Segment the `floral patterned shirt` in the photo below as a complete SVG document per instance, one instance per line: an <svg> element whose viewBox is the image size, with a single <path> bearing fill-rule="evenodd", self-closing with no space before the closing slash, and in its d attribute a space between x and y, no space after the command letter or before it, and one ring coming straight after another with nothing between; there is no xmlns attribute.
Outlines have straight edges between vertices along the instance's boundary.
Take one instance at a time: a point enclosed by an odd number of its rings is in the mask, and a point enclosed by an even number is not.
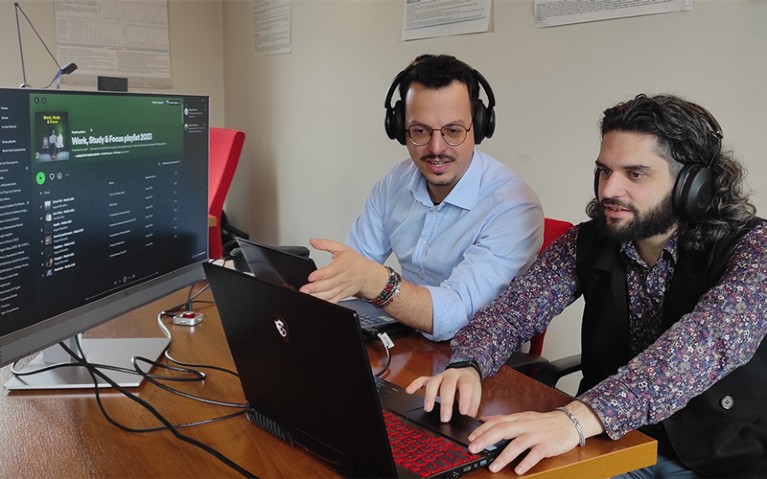
<svg viewBox="0 0 767 479"><path fill-rule="evenodd" d="M609 437L615 439L640 426L656 423L669 417L730 372L749 361L767 334L767 223L762 222L740 239L719 282L701 297L696 307L660 335L663 300L672 278L677 257L677 235L668 241L657 263L651 268L640 258L632 243L623 244L621 250L626 267L629 302L630 348L637 355L616 373L578 397L598 415ZM578 231L577 225L549 246L526 274L516 277L501 295L478 312L452 340L452 362L473 359L479 363L485 377L495 373L516 348L535 334L544 330L552 319L578 298L580 290L576 273L576 243Z"/></svg>

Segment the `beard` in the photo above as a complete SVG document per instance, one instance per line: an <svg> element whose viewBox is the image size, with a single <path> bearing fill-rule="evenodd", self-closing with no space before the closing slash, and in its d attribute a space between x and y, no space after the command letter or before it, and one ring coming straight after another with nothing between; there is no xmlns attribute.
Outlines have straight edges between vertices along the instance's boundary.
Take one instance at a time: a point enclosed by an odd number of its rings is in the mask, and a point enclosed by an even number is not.
<svg viewBox="0 0 767 479"><path fill-rule="evenodd" d="M432 175L424 175L429 185L439 187L452 186L456 181L456 177L442 174L436 176ZM455 163L456 159L454 156L446 154L441 154L437 155L433 154L428 154L420 157L421 162L434 163L442 162L447 163Z"/></svg>
<svg viewBox="0 0 767 479"><path fill-rule="evenodd" d="M646 239L667 232L675 225L677 218L672 206L671 193L648 211L641 213L632 205L616 200L606 198L599 203L597 219L599 230L611 240L621 243ZM621 227L609 223L604 213L605 205L613 205L623 207L634 213L635 219Z"/></svg>

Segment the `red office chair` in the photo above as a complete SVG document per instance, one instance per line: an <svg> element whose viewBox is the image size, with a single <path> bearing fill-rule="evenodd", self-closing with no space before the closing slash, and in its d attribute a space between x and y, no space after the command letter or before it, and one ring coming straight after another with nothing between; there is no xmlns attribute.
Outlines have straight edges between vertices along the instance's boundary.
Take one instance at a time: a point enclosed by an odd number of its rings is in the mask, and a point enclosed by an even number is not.
<svg viewBox="0 0 767 479"><path fill-rule="evenodd" d="M223 255L223 247L221 237L221 229L223 205L237 166L244 143L245 135L243 131L212 127L210 130L208 198L209 228L209 259L220 259Z"/></svg>
<svg viewBox="0 0 767 479"><path fill-rule="evenodd" d="M512 354L506 362L506 365L526 374L533 376L538 368L548 362L542 355L543 343L545 335L545 330L531 338L529 352L525 353L521 352L516 352ZM570 222L549 218L545 218L544 223L544 239L540 252L542 252L549 244L569 230L574 225Z"/></svg>

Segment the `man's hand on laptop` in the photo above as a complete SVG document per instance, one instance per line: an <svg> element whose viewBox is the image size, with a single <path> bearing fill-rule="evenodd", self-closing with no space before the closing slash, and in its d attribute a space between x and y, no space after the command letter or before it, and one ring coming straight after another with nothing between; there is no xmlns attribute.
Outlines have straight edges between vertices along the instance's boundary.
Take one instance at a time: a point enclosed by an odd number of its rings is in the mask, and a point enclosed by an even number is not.
<svg viewBox="0 0 767 479"><path fill-rule="evenodd" d="M434 376L423 376L416 379L405 389L407 393L412 394L421 388L425 388L424 410L430 412L434 408L437 396L440 396L440 418L442 422L449 422L452 416L456 397L458 401L458 410L461 414L476 417L481 399L481 381L478 373L474 368L469 367L465 368L448 369Z"/></svg>
<svg viewBox="0 0 767 479"><path fill-rule="evenodd" d="M562 408L549 412L526 412L482 418L486 421L469 435L469 451L475 453L503 439L512 439L509 443L489 466L490 472L498 472L524 453L529 451L514 468L515 473L521 475L526 473L542 459L563 454L584 443L586 438L604 432L601 422L593 411L582 402L574 400Z"/></svg>
<svg viewBox="0 0 767 479"><path fill-rule="evenodd" d="M361 255L341 242L325 239L311 239L310 243L315 249L329 252L334 259L329 264L314 271L308 277L309 283L301 287L300 291L334 303L350 296L376 297L388 281L389 272L384 266Z"/></svg>

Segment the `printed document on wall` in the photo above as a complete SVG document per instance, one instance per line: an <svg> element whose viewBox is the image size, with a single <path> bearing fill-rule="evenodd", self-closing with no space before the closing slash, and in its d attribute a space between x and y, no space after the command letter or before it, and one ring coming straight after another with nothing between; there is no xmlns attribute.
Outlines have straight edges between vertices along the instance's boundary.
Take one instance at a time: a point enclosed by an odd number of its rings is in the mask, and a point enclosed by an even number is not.
<svg viewBox="0 0 767 479"><path fill-rule="evenodd" d="M488 32L491 7L491 0L404 0L404 6L402 40L410 40L434 37L483 32Z"/></svg>
<svg viewBox="0 0 767 479"><path fill-rule="evenodd" d="M291 0L255 0L253 4L254 36L254 55L271 55L291 53Z"/></svg>
<svg viewBox="0 0 767 479"><path fill-rule="evenodd" d="M642 15L676 12L688 10L692 10L693 0L586 0L535 0L535 19L537 27L547 27Z"/></svg>
<svg viewBox="0 0 767 479"><path fill-rule="evenodd" d="M168 0L117 0L103 1L55 0L56 37L58 45L58 56L63 63L75 62L78 66L76 73L62 77L62 82L74 84L97 85L96 76L128 77L130 87L168 88L172 87L168 22Z"/></svg>

